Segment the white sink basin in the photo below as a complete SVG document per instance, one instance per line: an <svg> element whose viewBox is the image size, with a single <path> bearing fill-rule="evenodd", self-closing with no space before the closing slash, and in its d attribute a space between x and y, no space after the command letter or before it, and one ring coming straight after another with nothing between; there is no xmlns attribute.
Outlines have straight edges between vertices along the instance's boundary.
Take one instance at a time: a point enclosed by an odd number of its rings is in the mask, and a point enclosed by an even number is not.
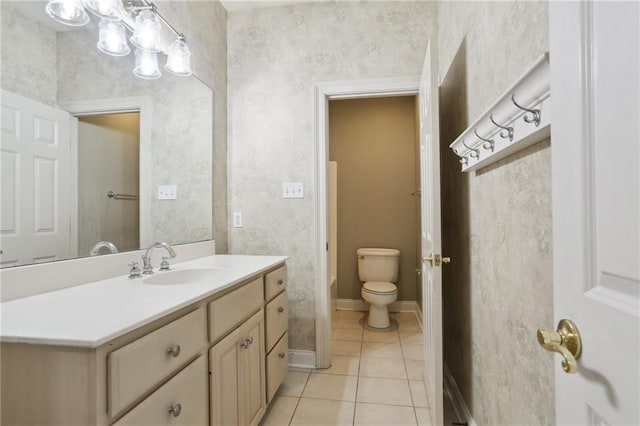
<svg viewBox="0 0 640 426"><path fill-rule="evenodd" d="M154 274L143 279L142 282L146 284L159 285L170 285L187 284L205 281L211 281L223 275L228 269L226 268L200 268L196 269L187 269L162 272L157 272Z"/></svg>

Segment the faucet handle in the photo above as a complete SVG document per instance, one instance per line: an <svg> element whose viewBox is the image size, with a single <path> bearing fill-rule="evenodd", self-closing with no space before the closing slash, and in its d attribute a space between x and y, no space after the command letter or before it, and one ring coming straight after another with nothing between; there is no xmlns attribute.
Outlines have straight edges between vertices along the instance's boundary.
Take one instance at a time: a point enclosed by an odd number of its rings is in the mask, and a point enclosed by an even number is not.
<svg viewBox="0 0 640 426"><path fill-rule="evenodd" d="M168 258L163 256L162 259L162 261L160 267L160 271L169 271L170 269L170 265L168 261Z"/></svg>
<svg viewBox="0 0 640 426"><path fill-rule="evenodd" d="M127 265L131 267L129 274L129 279L140 278L141 276L141 271L139 267L138 268L138 263L137 261L133 261Z"/></svg>

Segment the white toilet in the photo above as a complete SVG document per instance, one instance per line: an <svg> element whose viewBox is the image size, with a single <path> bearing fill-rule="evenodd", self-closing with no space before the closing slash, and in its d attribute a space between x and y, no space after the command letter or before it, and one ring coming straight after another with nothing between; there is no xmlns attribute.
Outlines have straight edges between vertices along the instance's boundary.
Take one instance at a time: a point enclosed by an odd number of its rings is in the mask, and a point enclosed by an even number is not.
<svg viewBox="0 0 640 426"><path fill-rule="evenodd" d="M363 282L361 293L364 300L370 304L368 319L368 326L376 328L388 328L390 325L388 306L397 299L398 290L394 283L397 279L399 266L399 261L400 251L396 249L374 248L361 248L357 250L359 279Z"/></svg>

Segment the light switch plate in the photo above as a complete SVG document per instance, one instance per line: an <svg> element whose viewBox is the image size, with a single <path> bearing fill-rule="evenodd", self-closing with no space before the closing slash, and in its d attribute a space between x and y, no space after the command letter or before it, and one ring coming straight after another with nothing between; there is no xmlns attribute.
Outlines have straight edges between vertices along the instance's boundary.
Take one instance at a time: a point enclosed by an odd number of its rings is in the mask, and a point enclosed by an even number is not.
<svg viewBox="0 0 640 426"><path fill-rule="evenodd" d="M283 182L283 192L282 194L283 198L300 198L298 199L304 198L304 187L303 183L299 182Z"/></svg>
<svg viewBox="0 0 640 426"><path fill-rule="evenodd" d="M236 228L241 228L243 227L242 212L234 212L233 215L233 227Z"/></svg>
<svg viewBox="0 0 640 426"><path fill-rule="evenodd" d="M158 200L173 200L177 199L177 186L175 185L159 185L158 188Z"/></svg>

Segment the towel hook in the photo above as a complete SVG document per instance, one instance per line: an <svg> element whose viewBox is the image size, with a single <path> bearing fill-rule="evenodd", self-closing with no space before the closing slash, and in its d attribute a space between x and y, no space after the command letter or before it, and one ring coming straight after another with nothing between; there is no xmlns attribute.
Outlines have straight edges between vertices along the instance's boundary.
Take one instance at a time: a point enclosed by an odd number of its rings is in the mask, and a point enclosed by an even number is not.
<svg viewBox="0 0 640 426"><path fill-rule="evenodd" d="M511 99L514 105L518 108L522 110L530 113L534 116L531 118L526 115L524 117L524 121L528 123L534 123L537 128L540 125L541 111L540 109L530 109L523 107L516 102L514 93L513 95L512 93L511 98Z"/></svg>
<svg viewBox="0 0 640 426"><path fill-rule="evenodd" d="M475 148L472 148L466 145L466 144L463 138L462 143L470 152L469 154L471 158L474 158L479 159L479 150Z"/></svg>
<svg viewBox="0 0 640 426"><path fill-rule="evenodd" d="M504 138L504 139L508 138L511 143L513 140L514 135L514 131L513 127L500 125L494 120L492 114L490 114L490 121L496 126L507 131L507 132L506 136L502 131L499 133L500 137Z"/></svg>
<svg viewBox="0 0 640 426"><path fill-rule="evenodd" d="M477 133L477 129L474 129L474 134L482 141L483 141L482 147L493 152L494 150L495 143L493 139L486 139L482 137Z"/></svg>

